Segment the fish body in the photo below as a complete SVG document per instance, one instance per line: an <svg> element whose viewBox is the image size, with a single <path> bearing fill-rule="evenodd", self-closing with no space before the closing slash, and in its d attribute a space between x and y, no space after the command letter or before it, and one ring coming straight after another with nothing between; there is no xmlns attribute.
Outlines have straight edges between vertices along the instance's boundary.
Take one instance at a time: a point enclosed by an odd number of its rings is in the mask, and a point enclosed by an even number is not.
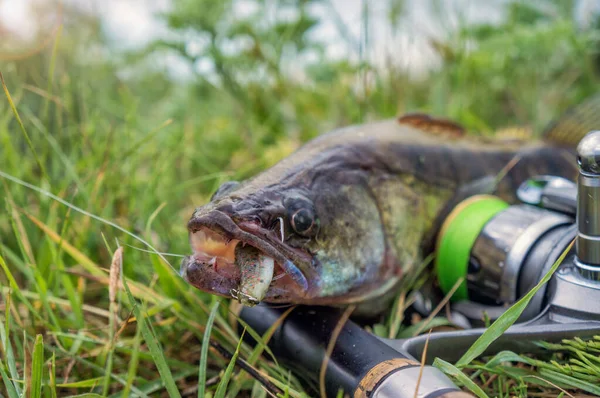
<svg viewBox="0 0 600 398"><path fill-rule="evenodd" d="M362 302L388 294L423 260L424 242L434 236L444 211L466 193L475 194L473 187L504 172L493 193L510 202L515 202L515 189L527 179L537 175L554 175L574 180L577 174L576 159L573 148L598 120L582 115L580 111L570 111L567 121L556 122L540 139L490 138L467 135L456 123L420 115L408 115L398 118L338 129L314 139L269 169L241 183L232 182L223 185L206 205L197 208L187 224L194 253L182 261L181 274L188 282L206 292L229 297L243 285L240 267L236 262L235 248L242 242L255 248L274 261L274 276L262 300L266 302L319 305L337 305Z"/></svg>

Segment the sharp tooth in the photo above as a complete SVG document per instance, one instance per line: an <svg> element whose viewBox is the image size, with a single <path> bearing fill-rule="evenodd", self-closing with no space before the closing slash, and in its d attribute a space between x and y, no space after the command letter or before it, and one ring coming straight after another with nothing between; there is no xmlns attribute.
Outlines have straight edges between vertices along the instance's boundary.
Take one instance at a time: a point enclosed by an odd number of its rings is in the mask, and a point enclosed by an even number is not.
<svg viewBox="0 0 600 398"><path fill-rule="evenodd" d="M193 233L191 237L191 243L194 251L198 252L202 252L202 247L206 240L206 238L205 233L201 230Z"/></svg>
<svg viewBox="0 0 600 398"><path fill-rule="evenodd" d="M191 237L191 244L194 252L202 256L211 257L218 257L222 258L228 262L234 262L234 251L236 246L239 242L239 240L233 239L229 240L211 231L200 230L193 233Z"/></svg>
<svg viewBox="0 0 600 398"><path fill-rule="evenodd" d="M278 218L280 225L280 236L281 242L283 242L285 241L284 228L283 218L281 217Z"/></svg>

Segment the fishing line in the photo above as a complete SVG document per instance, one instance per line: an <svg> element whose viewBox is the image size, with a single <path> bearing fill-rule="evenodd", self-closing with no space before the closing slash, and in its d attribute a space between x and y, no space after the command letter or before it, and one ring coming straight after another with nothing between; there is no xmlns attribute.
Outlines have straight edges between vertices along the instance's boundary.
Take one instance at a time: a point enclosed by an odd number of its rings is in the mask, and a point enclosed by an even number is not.
<svg viewBox="0 0 600 398"><path fill-rule="evenodd" d="M65 206L80 213L114 228L132 237L148 247L152 250L152 253L158 254L161 259L166 262L176 275L181 278L181 276L174 266L159 252L148 242L111 221L104 219L78 207L55 195L50 192L12 176L0 170L0 176L8 180L30 189L51 198Z"/></svg>
<svg viewBox="0 0 600 398"><path fill-rule="evenodd" d="M124 243L122 243L122 245L127 246L131 248L142 252L151 253L155 253L155 252L148 250L138 247ZM168 256L177 257L181 258L186 257L186 255L171 253L164 252L160 252L161 255ZM157 253L159 253L159 252L156 252Z"/></svg>
<svg viewBox="0 0 600 398"><path fill-rule="evenodd" d="M49 197L67 207L89 217L114 228L134 238L151 249L150 251L129 245L125 245L137 250L145 252L157 254L172 270L179 278L183 279L178 271L164 256L185 257L184 255L181 255L169 253L161 253L150 244L142 238L130 232L124 228L111 221L104 219L76 206L65 200L55 195L48 191L10 175L0 170L0 177L1 177L37 192L45 196ZM277 280L290 273L284 271L284 273L274 277L273 281ZM283 234L283 220L280 216L280 228Z"/></svg>

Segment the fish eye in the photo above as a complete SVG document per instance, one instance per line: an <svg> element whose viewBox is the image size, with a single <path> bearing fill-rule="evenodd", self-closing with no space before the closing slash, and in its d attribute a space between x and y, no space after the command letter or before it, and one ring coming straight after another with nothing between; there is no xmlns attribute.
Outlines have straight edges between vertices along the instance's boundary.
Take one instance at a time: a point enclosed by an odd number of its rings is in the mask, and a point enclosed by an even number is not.
<svg viewBox="0 0 600 398"><path fill-rule="evenodd" d="M302 235L306 235L310 233L313 228L315 224L315 215L311 210L304 208L298 210L292 215L291 220L291 226L298 234Z"/></svg>

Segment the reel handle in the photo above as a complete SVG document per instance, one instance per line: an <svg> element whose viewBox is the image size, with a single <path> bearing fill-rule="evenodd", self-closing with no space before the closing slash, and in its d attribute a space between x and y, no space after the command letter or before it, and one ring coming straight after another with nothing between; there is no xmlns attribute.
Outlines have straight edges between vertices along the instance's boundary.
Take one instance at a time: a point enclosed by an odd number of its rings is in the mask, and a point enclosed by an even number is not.
<svg viewBox="0 0 600 398"><path fill-rule="evenodd" d="M577 236L576 249L577 256L575 262L582 276L592 280L600 281L600 207L597 203L600 203L600 131L592 131L581 140L577 148L577 160L579 168L578 182L577 217L578 232Z"/></svg>

